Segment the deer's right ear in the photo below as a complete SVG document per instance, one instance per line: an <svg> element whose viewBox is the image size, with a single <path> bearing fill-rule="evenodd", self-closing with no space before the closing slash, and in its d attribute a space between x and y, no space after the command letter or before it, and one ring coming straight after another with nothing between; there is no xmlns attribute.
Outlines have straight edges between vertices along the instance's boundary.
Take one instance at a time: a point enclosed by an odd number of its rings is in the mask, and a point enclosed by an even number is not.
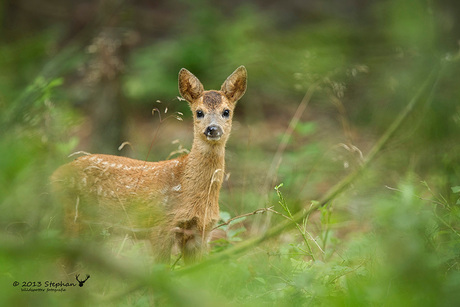
<svg viewBox="0 0 460 307"><path fill-rule="evenodd" d="M191 103L197 99L201 96L204 90L203 86L197 77L194 76L191 72L184 68L182 68L179 73L179 91L182 97Z"/></svg>

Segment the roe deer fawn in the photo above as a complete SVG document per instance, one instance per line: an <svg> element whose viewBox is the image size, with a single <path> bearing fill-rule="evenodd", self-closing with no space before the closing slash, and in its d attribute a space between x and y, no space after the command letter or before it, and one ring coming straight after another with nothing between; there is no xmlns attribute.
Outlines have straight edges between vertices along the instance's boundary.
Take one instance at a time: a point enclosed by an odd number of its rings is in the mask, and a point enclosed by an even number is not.
<svg viewBox="0 0 460 307"><path fill-rule="evenodd" d="M57 198L65 207L65 223L66 231L73 235L79 234L85 229L91 229L97 225L108 225L115 229L120 228L146 234L152 245L156 258L161 261L169 261L173 244L177 244L181 251L185 261L189 262L201 255L202 251L206 249L208 237L219 216L219 194L224 175L225 157L225 146L231 130L233 113L236 103L245 94L247 81L247 72L244 66L240 66L226 80L219 91L213 90L205 91L200 81L190 72L184 68L179 71L179 90L182 97L187 100L194 116L194 138L190 153L171 160L156 162L149 162L111 155L94 154L83 156L59 168L51 177L52 188Z"/></svg>

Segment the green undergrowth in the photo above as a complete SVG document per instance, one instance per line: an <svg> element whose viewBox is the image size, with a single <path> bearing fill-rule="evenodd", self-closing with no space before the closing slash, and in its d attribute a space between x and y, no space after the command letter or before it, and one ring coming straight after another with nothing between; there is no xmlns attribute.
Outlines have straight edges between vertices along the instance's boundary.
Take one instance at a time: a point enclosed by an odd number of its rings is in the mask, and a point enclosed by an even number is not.
<svg viewBox="0 0 460 307"><path fill-rule="evenodd" d="M15 67L21 50L34 43L35 38L0 48L6 56L0 63L9 77L1 77L0 118L0 306L410 306L460 306L460 147L458 141L460 118L458 76L458 48L430 50L440 44L434 32L437 23L447 28L451 22L440 11L419 5L413 10L397 1L391 1L388 22L375 7L376 23L363 37L361 24L333 20L281 30L269 22L270 15L260 15L249 7L237 11L234 23L204 6L196 6L193 18L207 21L181 35L133 49L126 62L126 72L120 79L120 88L126 96L126 109L137 107L124 115L133 121L126 138L137 157L166 158L169 147L181 154L191 142L191 116L185 103L177 104L177 68L185 66L198 75L207 88L217 88L230 67L245 64L249 72L248 91L236 109L232 133L226 150L226 174L220 197L221 219L217 224L222 237L212 243L208 254L196 264L186 266L176 250L169 265L154 264L148 242L137 240L130 234L118 236L105 229L97 233L94 241L72 240L62 235L62 208L50 196L49 176L61 165L71 160L70 154L89 143L91 123L75 96L91 96L82 84L74 83L66 71L80 71L85 54L77 52L74 58L62 52L41 71L31 64L44 57L31 54L47 51L50 37L33 49L27 48L22 69ZM167 114L167 101L160 106L163 118L184 114L182 124L167 126L164 120L157 138L152 124L159 114L152 114L147 125L136 112L150 114L156 96L175 102ZM421 87L420 101L391 135L386 133ZM422 85L429 71L440 63L444 68L432 84ZM424 18L414 19L399 18L404 13ZM76 278L90 276L81 288ZM386 134L385 146L373 147ZM170 146L161 149L160 140Z"/></svg>
<svg viewBox="0 0 460 307"><path fill-rule="evenodd" d="M247 251L195 269L185 266L180 259L172 266L157 265L152 262L148 245L129 236L112 238L109 233L100 233L104 244L66 240L61 236L58 220L60 216L49 195L47 178L60 163L54 157L73 146L55 134L52 143L44 136L46 129L53 129L53 122L28 121L14 128L17 132L14 139L3 134L0 149L5 163L0 163L1 203L6 209L0 218L3 231L0 238L1 289L0 304L4 306L20 305L49 306L75 305L138 306L187 306L191 305L212 306L220 305L241 306L453 306L460 302L458 290L460 283L460 212L459 205L460 187L452 186L448 194L441 193L409 169L399 180L392 180L393 186L384 186L384 180L378 180L381 169L370 167L357 183L338 197L278 236L254 246ZM273 225L292 218L300 205L295 193L298 182L292 178L268 192L265 209L243 217L221 210L221 228L227 236L212 244L210 257L230 249L254 235L257 218ZM69 116L64 104L58 107L45 101L52 96L44 96L41 104L38 100L36 113ZM64 270L63 263L66 256L78 263L73 271ZM91 276L81 288L75 278L76 274ZM223 202L232 200L231 188L224 187ZM255 191L247 191L248 196L258 199ZM44 288L46 293L29 291ZM308 209L309 203L303 203L303 210ZM255 207L246 207L246 212L251 212ZM42 83L52 87L57 83Z"/></svg>
<svg viewBox="0 0 460 307"><path fill-rule="evenodd" d="M455 202L448 201L441 194L426 198L419 196L431 193L428 186L409 176L392 190L383 191L368 203L371 207L366 213L366 229L354 230L342 225L336 225L332 206L323 207L318 217L322 231L309 226L310 221L306 220L281 236L254 247L249 251L196 270L186 270L180 261L173 269L153 264L142 242L109 241L105 246L62 241L58 234L43 226L38 228L35 233L22 233L11 225L7 234L3 234L0 261L2 265L2 305L29 304L48 306L66 303L71 305L88 304L127 306L148 306L154 304L169 306L189 305L191 301L207 307L220 304L232 306L371 306L375 305L416 306L452 306L459 302L458 287L460 283L459 262L460 236L457 230L459 225L458 186L452 189L457 195ZM27 293L21 289L32 288L22 282L52 282L76 283L73 275L64 271L61 263L63 255L71 255L78 261L77 272L90 277L84 287L72 286L55 286L66 291L59 293ZM218 253L243 239L247 230L240 225L247 221L236 220L227 226L229 235L211 250L211 254ZM289 206L283 195L283 187L277 186L278 202L273 208L285 219L290 219ZM223 213L223 222L230 217ZM20 286L12 285L17 280Z"/></svg>

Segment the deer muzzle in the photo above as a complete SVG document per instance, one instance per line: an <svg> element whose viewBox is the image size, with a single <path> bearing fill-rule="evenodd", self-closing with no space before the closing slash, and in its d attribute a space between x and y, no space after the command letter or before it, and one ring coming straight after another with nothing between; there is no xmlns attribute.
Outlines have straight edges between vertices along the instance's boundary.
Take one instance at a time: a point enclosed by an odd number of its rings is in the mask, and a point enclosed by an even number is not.
<svg viewBox="0 0 460 307"><path fill-rule="evenodd" d="M211 125L207 127L204 133L207 139L213 141L219 141L223 133L223 131L221 127L217 125Z"/></svg>

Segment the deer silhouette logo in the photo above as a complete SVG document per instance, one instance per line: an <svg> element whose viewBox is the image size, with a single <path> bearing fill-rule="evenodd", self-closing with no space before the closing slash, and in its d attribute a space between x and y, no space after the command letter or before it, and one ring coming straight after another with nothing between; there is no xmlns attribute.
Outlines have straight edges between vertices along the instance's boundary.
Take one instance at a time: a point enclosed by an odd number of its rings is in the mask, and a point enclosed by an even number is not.
<svg viewBox="0 0 460 307"><path fill-rule="evenodd" d="M84 280L80 281L78 278L80 274L78 274L76 275L76 279L79 283L79 286L82 287L83 287L84 283L90 278L90 275L86 275L86 278Z"/></svg>

